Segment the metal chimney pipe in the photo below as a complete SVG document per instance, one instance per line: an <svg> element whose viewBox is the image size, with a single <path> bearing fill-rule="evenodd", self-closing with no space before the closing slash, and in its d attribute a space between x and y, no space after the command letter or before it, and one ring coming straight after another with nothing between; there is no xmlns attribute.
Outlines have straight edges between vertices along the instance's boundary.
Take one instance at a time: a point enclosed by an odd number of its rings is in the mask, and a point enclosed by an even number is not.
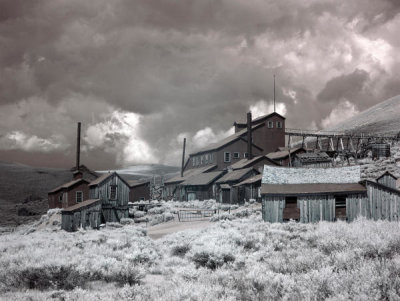
<svg viewBox="0 0 400 301"><path fill-rule="evenodd" d="M252 120L252 116L251 112L248 112L247 115L247 146L248 158L250 161L253 157L252 150L252 128L251 124Z"/></svg>
<svg viewBox="0 0 400 301"><path fill-rule="evenodd" d="M186 142L186 138L184 138L183 143L183 151L182 158L181 173L181 177L183 177L184 169L185 152Z"/></svg>
<svg viewBox="0 0 400 301"><path fill-rule="evenodd" d="M79 170L80 168L80 146L81 128L81 122L78 122L77 125L77 137L76 154L76 169Z"/></svg>

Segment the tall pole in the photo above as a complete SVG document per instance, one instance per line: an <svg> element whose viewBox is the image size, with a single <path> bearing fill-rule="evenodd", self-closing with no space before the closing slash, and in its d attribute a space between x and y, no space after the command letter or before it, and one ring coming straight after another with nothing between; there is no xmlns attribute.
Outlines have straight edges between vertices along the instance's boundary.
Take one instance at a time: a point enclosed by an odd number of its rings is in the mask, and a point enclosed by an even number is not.
<svg viewBox="0 0 400 301"><path fill-rule="evenodd" d="M276 105L275 90L275 74L273 75L274 79L274 112L276 112Z"/></svg>
<svg viewBox="0 0 400 301"><path fill-rule="evenodd" d="M248 158L250 161L253 157L252 150L252 129L251 124L252 120L252 116L251 112L248 112L247 115L247 146Z"/></svg>
<svg viewBox="0 0 400 301"><path fill-rule="evenodd" d="M182 158L181 173L181 177L183 177L184 171L184 166L185 152L186 142L186 138L184 138L183 143L183 149Z"/></svg>
<svg viewBox="0 0 400 301"><path fill-rule="evenodd" d="M76 169L79 170L80 166L80 145L81 127L81 122L78 122L77 125L77 137L76 154Z"/></svg>

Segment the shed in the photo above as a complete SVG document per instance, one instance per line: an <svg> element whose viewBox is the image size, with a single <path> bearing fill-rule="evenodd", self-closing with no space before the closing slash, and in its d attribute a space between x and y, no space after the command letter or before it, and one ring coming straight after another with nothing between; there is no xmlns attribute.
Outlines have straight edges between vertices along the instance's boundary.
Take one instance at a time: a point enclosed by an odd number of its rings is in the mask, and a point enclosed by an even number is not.
<svg viewBox="0 0 400 301"><path fill-rule="evenodd" d="M89 227L95 229L99 227L101 223L101 201L98 199L91 199L67 208L62 211L62 221L61 228L65 230L70 232L75 231L80 228L85 228Z"/></svg>
<svg viewBox="0 0 400 301"><path fill-rule="evenodd" d="M128 182L130 186L130 194L129 201L132 202L137 202L141 201L150 200L150 188L151 190L150 184L150 180L147 180L143 181L128 181Z"/></svg>
<svg viewBox="0 0 400 301"><path fill-rule="evenodd" d="M293 166L296 167L332 167L332 160L326 152L314 151L316 152L297 153L294 157L294 161Z"/></svg>
<svg viewBox="0 0 400 301"><path fill-rule="evenodd" d="M391 188L396 189L396 185L398 178L398 177L387 171L384 173L376 179L377 183L378 183Z"/></svg>
<svg viewBox="0 0 400 301"><path fill-rule="evenodd" d="M238 191L238 196L240 196L238 199L239 203L243 203L246 200L254 199L258 201L261 201L261 186L262 174L258 174L241 182L237 184L233 185L233 187L236 187Z"/></svg>
<svg viewBox="0 0 400 301"><path fill-rule="evenodd" d="M216 188L215 181L225 173L222 171L215 171L213 172L201 173L190 177L179 185L180 196L180 200L188 201L191 200L201 200L214 199L216 194Z"/></svg>
<svg viewBox="0 0 400 301"><path fill-rule="evenodd" d="M119 222L121 218L128 218L128 207L130 188L129 184L118 174L115 172L104 174L89 184L89 195L90 199L101 199L101 205L102 215L105 222Z"/></svg>
<svg viewBox="0 0 400 301"><path fill-rule="evenodd" d="M296 147L298 148L279 148L277 152L268 153L266 156L270 159L278 163L282 166L293 166L294 162L294 156L297 154L301 153L305 153L306 151L305 149L301 147Z"/></svg>
<svg viewBox="0 0 400 301"><path fill-rule="evenodd" d="M352 204L367 200L366 187L360 184L360 166L355 166L332 168L284 168L264 166L264 170L261 187L263 220L271 222L280 222L291 219L298 220L302 222L333 221L339 218L346 219L348 213L346 209Z"/></svg>

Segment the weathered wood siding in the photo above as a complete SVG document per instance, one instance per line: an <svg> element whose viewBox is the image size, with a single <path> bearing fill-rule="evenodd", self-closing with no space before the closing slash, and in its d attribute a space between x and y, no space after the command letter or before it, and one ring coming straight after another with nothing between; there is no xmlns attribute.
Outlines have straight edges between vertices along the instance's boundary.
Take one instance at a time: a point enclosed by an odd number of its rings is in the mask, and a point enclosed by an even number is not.
<svg viewBox="0 0 400 301"><path fill-rule="evenodd" d="M283 208L284 210L286 204L285 201L285 197L283 196L265 196L263 197L262 206L262 214L264 221L271 222L283 222Z"/></svg>
<svg viewBox="0 0 400 301"><path fill-rule="evenodd" d="M300 210L300 222L307 223L311 223L321 221L335 221L335 198L331 195L317 195L315 196L302 196L298 198L298 203Z"/></svg>
<svg viewBox="0 0 400 301"><path fill-rule="evenodd" d="M61 228L69 232L75 231L81 228L85 228L83 229L89 228L96 229L100 227L101 221L101 204L97 203L92 206L83 208L81 210L74 212L62 212L62 219Z"/></svg>
<svg viewBox="0 0 400 301"><path fill-rule="evenodd" d="M394 189L396 189L396 179L391 176L391 175L386 174L377 180L378 183Z"/></svg>
<svg viewBox="0 0 400 301"><path fill-rule="evenodd" d="M95 199L100 199L102 204L102 211L103 217L105 222L119 222L121 218L127 218L129 213L128 208L130 189L128 185L116 174L115 175L106 179L102 182L97 185L90 188L89 197ZM117 200L110 200L110 185L117 185Z"/></svg>

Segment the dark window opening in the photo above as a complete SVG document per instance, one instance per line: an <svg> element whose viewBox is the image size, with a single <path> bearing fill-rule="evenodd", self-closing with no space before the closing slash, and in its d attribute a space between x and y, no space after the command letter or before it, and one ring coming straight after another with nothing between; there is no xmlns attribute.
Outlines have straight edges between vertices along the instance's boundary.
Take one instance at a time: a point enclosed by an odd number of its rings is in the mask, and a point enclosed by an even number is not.
<svg viewBox="0 0 400 301"><path fill-rule="evenodd" d="M335 214L336 220L346 220L347 216L346 209L346 196L335 196Z"/></svg>
<svg viewBox="0 0 400 301"><path fill-rule="evenodd" d="M111 185L110 188L110 200L116 200L117 198L117 185Z"/></svg>
<svg viewBox="0 0 400 301"><path fill-rule="evenodd" d="M286 203L285 207L283 210L283 221L287 221L291 219L298 221L300 218L300 209L298 208L297 201L297 197L286 197L285 199L285 203Z"/></svg>
<svg viewBox="0 0 400 301"><path fill-rule="evenodd" d="M238 152L234 152L233 154L233 158L236 159L240 158L240 153Z"/></svg>

